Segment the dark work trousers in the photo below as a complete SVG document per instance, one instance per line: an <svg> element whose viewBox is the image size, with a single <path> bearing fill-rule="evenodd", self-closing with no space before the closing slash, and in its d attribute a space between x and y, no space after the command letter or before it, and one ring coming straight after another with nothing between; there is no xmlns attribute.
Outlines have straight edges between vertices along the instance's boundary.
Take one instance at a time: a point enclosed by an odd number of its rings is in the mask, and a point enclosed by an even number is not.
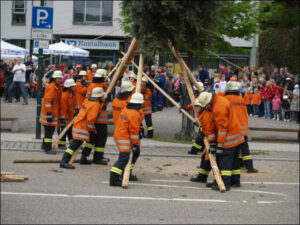
<svg viewBox="0 0 300 225"><path fill-rule="evenodd" d="M129 160L130 153L128 152L121 152L119 153L119 157L118 159L111 169L111 173L112 172L116 173L121 176L122 175L125 168ZM133 154L131 164L131 172L137 160L140 154L140 153L139 149L138 151L134 151Z"/></svg>
<svg viewBox="0 0 300 225"><path fill-rule="evenodd" d="M69 144L71 143L73 138L72 135L72 127L70 127L66 132L59 142L58 145L61 146L66 146L66 138L68 137ZM63 131L65 127L61 127L61 129L60 127L61 131Z"/></svg>
<svg viewBox="0 0 300 225"><path fill-rule="evenodd" d="M95 142L94 153L94 159L99 160L103 158L105 146L106 144L108 133L107 129L107 124L95 124L96 129L97 133Z"/></svg>
<svg viewBox="0 0 300 225"><path fill-rule="evenodd" d="M89 137L90 137L88 142L85 143L85 146L82 151L82 155L86 157L88 157L90 154L92 150L95 143L96 138L96 134L93 132L89 132ZM73 141L72 142L73 144Z"/></svg>
<svg viewBox="0 0 300 225"><path fill-rule="evenodd" d="M217 160L222 179L226 187L230 187L232 182L233 183L238 184L240 183L240 172L239 151L239 146L235 146L237 147L227 148L229 149L223 149L223 153L217 154Z"/></svg>
<svg viewBox="0 0 300 225"><path fill-rule="evenodd" d="M147 129L147 133L149 133L149 131L152 131L153 134L154 127L153 129L152 120L152 114L147 114L146 116L145 114L145 118Z"/></svg>
<svg viewBox="0 0 300 225"><path fill-rule="evenodd" d="M199 172L199 174L205 178L207 178L209 174L210 170L211 172L211 167L210 160L205 160L205 157L207 157L204 153L201 157Z"/></svg>
<svg viewBox="0 0 300 225"><path fill-rule="evenodd" d="M66 153L70 154L72 156L75 151L82 145L83 141L75 139L74 138L70 145L65 152Z"/></svg>
<svg viewBox="0 0 300 225"><path fill-rule="evenodd" d="M203 138L200 134L200 132L198 132L198 134L192 147L191 146L191 150L190 150L192 154L197 154L200 150L201 152L201 148L203 151L204 141L203 143Z"/></svg>
<svg viewBox="0 0 300 225"><path fill-rule="evenodd" d="M52 148L52 138L56 127L52 126L48 126L44 125L44 135L42 147L45 151L50 151Z"/></svg>

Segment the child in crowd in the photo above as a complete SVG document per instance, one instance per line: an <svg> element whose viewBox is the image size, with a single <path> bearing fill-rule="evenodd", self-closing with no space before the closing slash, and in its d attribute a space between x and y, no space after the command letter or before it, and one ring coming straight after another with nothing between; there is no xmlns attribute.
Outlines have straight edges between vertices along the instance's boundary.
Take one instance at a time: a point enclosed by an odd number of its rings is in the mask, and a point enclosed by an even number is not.
<svg viewBox="0 0 300 225"><path fill-rule="evenodd" d="M274 98L272 100L272 108L274 117L273 120L276 120L276 118L278 122L280 119L280 113L281 101L277 94L275 94Z"/></svg>
<svg viewBox="0 0 300 225"><path fill-rule="evenodd" d="M283 98L283 100L281 104L282 112L282 114L284 121L288 121L289 123L290 119L290 103L289 99L287 95L284 95Z"/></svg>
<svg viewBox="0 0 300 225"><path fill-rule="evenodd" d="M299 104L299 94L294 94L290 106L291 117L291 121L297 121L295 122L299 123L299 109L300 111Z"/></svg>
<svg viewBox="0 0 300 225"><path fill-rule="evenodd" d="M297 84L294 86L293 95L298 95L299 98L299 85Z"/></svg>
<svg viewBox="0 0 300 225"><path fill-rule="evenodd" d="M259 117L260 112L259 108L261 104L261 96L258 92L258 90L256 87L254 90L254 94L252 95L252 99L253 113L255 117Z"/></svg>
<svg viewBox="0 0 300 225"><path fill-rule="evenodd" d="M244 96L245 103L247 108L248 115L251 116L252 116L252 109L251 104L252 106L252 100L253 96L251 92L251 88L249 88L248 87L247 92Z"/></svg>

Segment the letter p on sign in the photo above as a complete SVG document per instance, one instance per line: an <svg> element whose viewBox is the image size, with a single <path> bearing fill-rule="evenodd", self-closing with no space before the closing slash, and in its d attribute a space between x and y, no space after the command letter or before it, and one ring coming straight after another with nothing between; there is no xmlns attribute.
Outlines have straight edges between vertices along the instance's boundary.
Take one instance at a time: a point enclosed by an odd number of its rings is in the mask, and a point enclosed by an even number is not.
<svg viewBox="0 0 300 225"><path fill-rule="evenodd" d="M42 9L38 9L37 12L37 23L38 27L40 25L40 21L42 20L46 20L48 17L48 12L46 10Z"/></svg>

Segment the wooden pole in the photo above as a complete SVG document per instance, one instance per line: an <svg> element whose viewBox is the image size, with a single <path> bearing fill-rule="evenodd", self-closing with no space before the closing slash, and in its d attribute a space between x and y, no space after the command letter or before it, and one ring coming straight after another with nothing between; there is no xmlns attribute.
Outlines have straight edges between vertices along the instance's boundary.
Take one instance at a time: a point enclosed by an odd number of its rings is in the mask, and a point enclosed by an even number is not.
<svg viewBox="0 0 300 225"><path fill-rule="evenodd" d="M52 143L52 149L56 149L54 148L56 147L58 143L64 135L69 129L73 124L76 118L77 117L74 117L65 128L61 132L58 137L55 141L55 142Z"/></svg>
<svg viewBox="0 0 300 225"><path fill-rule="evenodd" d="M173 47L171 42L169 42L169 46L172 52L178 61L180 63L181 63L186 70L188 75L192 82L196 87L199 93L202 93L200 92L204 90L201 90L201 89L199 85L196 80L191 71L182 58L182 57L179 51Z"/></svg>
<svg viewBox="0 0 300 225"><path fill-rule="evenodd" d="M12 162L14 163L60 163L61 161L61 159L17 159ZM74 163L77 163L81 160L75 160Z"/></svg>
<svg viewBox="0 0 300 225"><path fill-rule="evenodd" d="M137 79L137 83L135 91L135 93L141 93L141 83L143 72L144 63L144 59L142 53L140 54L139 63ZM131 154L130 152L129 160L125 168L123 173L122 188L126 189L127 187L128 189L130 174L130 170L132 158Z"/></svg>
<svg viewBox="0 0 300 225"><path fill-rule="evenodd" d="M199 121L197 119L192 117L190 114L180 107L180 105L171 97L162 89L145 73L143 71L143 74L153 86L165 96L169 100L183 113L193 122ZM136 65L133 61L131 62L134 66L134 67L138 69L137 63ZM125 54L123 51L122 54Z"/></svg>
<svg viewBox="0 0 300 225"><path fill-rule="evenodd" d="M69 165L71 165L75 162L76 158L77 155L80 149L83 144L81 144L78 148L73 154L69 162Z"/></svg>
<svg viewBox="0 0 300 225"><path fill-rule="evenodd" d="M112 79L105 93L105 98L107 97L108 93L110 93L119 79L124 73L127 67L128 66L135 55L139 45L139 41L134 38L131 43L127 52L121 60L121 62L118 67L115 74Z"/></svg>
<svg viewBox="0 0 300 225"><path fill-rule="evenodd" d="M119 60L115 67L113 69L108 75L105 79L105 83L107 80L108 79L113 75L113 74L116 70L120 64L121 62L121 60Z"/></svg>

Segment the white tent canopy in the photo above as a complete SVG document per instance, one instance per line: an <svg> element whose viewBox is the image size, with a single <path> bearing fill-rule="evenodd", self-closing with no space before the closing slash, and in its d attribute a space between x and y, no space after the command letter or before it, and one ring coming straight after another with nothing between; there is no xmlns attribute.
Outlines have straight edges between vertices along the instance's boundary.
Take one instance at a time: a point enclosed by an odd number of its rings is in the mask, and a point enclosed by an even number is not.
<svg viewBox="0 0 300 225"><path fill-rule="evenodd" d="M76 56L87 57L89 56L89 51L76 47L67 44L61 41L61 42L49 45L49 49L43 49L43 54L50 55L48 54L57 55ZM36 47L34 50L34 53L38 53L38 49Z"/></svg>
<svg viewBox="0 0 300 225"><path fill-rule="evenodd" d="M1 58L3 54L4 55L17 55L19 56L24 55L29 55L29 51L25 49L20 47L6 42L2 40L1 41Z"/></svg>

